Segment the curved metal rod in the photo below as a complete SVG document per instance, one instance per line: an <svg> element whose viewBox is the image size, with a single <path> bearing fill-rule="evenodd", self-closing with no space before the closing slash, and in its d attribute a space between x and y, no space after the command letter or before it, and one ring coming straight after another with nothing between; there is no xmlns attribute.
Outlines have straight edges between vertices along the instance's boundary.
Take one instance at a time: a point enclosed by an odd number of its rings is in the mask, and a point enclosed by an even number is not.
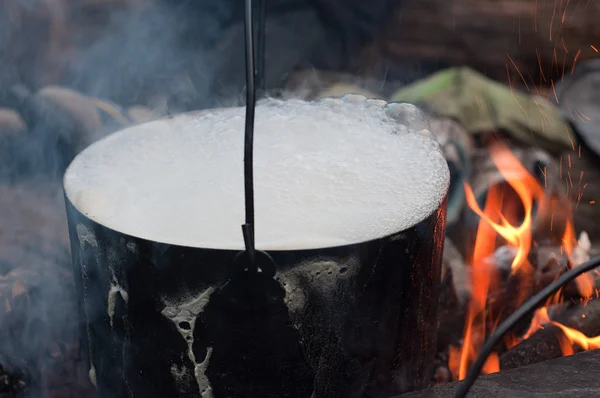
<svg viewBox="0 0 600 398"><path fill-rule="evenodd" d="M254 128L256 97L254 51L253 0L245 0L245 17L244 21L245 31L246 80L246 104L245 127L244 158L245 211L246 217L245 222L242 226L242 230L249 263L249 269L256 271L254 212L253 151Z"/></svg>
<svg viewBox="0 0 600 398"><path fill-rule="evenodd" d="M265 71L265 61L266 55L265 51L266 43L266 0L258 0L257 34L257 61L256 70L257 80L256 84L259 95L264 95L266 90Z"/></svg>

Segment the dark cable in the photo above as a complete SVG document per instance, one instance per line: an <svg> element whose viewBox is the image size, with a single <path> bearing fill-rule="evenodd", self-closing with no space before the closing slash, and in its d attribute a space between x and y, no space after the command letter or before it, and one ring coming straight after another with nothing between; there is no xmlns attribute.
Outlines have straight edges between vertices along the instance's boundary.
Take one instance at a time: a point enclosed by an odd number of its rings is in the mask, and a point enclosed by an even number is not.
<svg viewBox="0 0 600 398"><path fill-rule="evenodd" d="M257 89L260 96L264 95L266 89L265 72L265 62L266 56L265 52L266 40L266 0L258 0L258 9L257 28L258 32L257 37L257 64L256 68L257 78Z"/></svg>
<svg viewBox="0 0 600 398"><path fill-rule="evenodd" d="M582 274L600 266L600 256L597 256L577 267L571 269L562 275L552 283L547 286L521 306L498 327L486 341L475 362L471 367L467 376L459 385L454 398L464 398L474 383L482 369L488 357L502 337L519 322L542 304L562 287L575 279Z"/></svg>
<svg viewBox="0 0 600 398"><path fill-rule="evenodd" d="M242 228L245 246L249 262L248 269L256 271L255 237L254 218L254 195L253 172L253 145L256 98L254 52L253 17L253 7L252 0L245 0L245 17L244 21L245 33L246 80L246 105L245 128L244 159L245 212L246 218Z"/></svg>

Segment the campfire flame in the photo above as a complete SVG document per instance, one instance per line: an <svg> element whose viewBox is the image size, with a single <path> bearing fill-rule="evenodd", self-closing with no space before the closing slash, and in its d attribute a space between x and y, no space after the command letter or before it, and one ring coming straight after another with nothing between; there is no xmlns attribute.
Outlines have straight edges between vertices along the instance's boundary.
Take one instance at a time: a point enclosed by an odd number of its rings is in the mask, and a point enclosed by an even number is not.
<svg viewBox="0 0 600 398"><path fill-rule="evenodd" d="M476 201L470 185L465 184L466 197L468 205L475 213L510 245L518 249L517 254L513 261L511 268L511 275L520 270L527 272L531 271L531 265L527 259L531 246L532 238L531 233L532 217L534 200L541 205L545 204L543 189L536 179L523 167L515 156L505 147L499 143L495 143L490 149L491 158L499 171L514 190L518 194L523 206L525 215L522 224L517 227L513 226L502 211L503 206L501 193L497 189L488 194L486 209L482 211ZM490 252L486 253L486 257L492 254L495 248L495 236L490 236ZM489 240L483 236L479 236L481 229L481 221L476 243L481 239ZM476 256L474 256L473 263L475 265Z"/></svg>
<svg viewBox="0 0 600 398"><path fill-rule="evenodd" d="M489 147L490 156L498 170L517 195L521 203L515 203L504 196L505 192L498 186L492 186L487 195L484 208L481 209L470 186L465 184L466 199L470 209L480 217L471 260L470 258L472 294L465 323L462 347L450 346L448 365L454 379L461 380L466 377L468 369L475 360L485 340L508 314L491 305L490 294L497 291L502 280L507 278L515 278L526 287L532 280L535 269L529 260L529 255L533 244L532 227L535 207L537 216L550 213L550 198L545 194L543 186L527 170L507 147L500 142L496 142ZM562 296L560 290L544 307L537 310L527 331L521 336L508 336L504 344L509 348L528 338L538 330L549 324L556 325L562 332L560 340L562 354L566 356L574 353L574 345L583 350L600 348L600 336L591 338L578 331L554 321L549 316L547 306L562 302ZM563 235L561 248L569 258L571 264L577 266L584 261L576 257L575 249L577 242L572 219L569 215ZM501 243L516 251L507 277L502 271L490 260ZM594 292L593 278L589 273L579 277L576 282L581 297L590 298ZM482 371L483 374L498 372L500 368L499 354L493 353L488 359ZM527 299L530 292L525 289L517 289L516 306L520 305Z"/></svg>

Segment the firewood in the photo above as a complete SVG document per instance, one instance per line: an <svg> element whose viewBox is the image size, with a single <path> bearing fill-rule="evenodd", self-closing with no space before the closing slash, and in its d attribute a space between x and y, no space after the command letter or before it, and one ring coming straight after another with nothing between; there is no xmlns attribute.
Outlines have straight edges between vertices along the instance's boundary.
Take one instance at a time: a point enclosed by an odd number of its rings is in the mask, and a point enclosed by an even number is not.
<svg viewBox="0 0 600 398"><path fill-rule="evenodd" d="M558 275L562 271L560 267L553 267L543 270L523 271L511 274L511 263L505 264L498 264L498 272L501 278L499 282L500 288L489 293L487 299L487 310L491 316L489 320L489 328L502 322L512 314L529 298L541 290L545 286L554 279L554 275ZM515 330L519 333L525 332L530 322L531 318L527 317L515 326ZM533 272L532 276L527 276L527 272ZM498 255L499 250L497 250L495 255Z"/></svg>
<svg viewBox="0 0 600 398"><path fill-rule="evenodd" d="M578 288L577 284L573 282L569 284L564 288L562 292L564 300L577 301L581 300L583 298ZM593 272L592 275L594 277L593 282L593 296L595 299L599 295L598 292L600 292L600 277L597 273Z"/></svg>
<svg viewBox="0 0 600 398"><path fill-rule="evenodd" d="M569 268L568 258L560 253L560 247L552 246L543 247L533 250L530 256L530 261L535 265L535 270L531 278L526 279L518 275L510 276L510 267L516 251L506 246L502 246L485 261L496 269L501 280L500 289L490 292L487 299L491 313L496 315L494 324L505 319L510 315L528 298L542 289L557 278ZM450 344L455 344L461 337L468 307L468 299L471 293L470 267L465 264L463 268L455 266L463 257L456 257L451 245L449 251L445 246L444 255L444 265L454 261L454 267L448 272L443 284L439 312L439 321L438 344L440 351ZM528 317L516 327L517 331L523 333L529 325L532 317ZM579 300L581 298L576 286L569 287L569 297ZM458 281L453 280L456 267L459 277ZM466 300L458 300L461 294Z"/></svg>
<svg viewBox="0 0 600 398"><path fill-rule="evenodd" d="M552 325L547 325L541 330L530 337L518 345L501 355L500 360L501 369L503 370L515 368L562 356L562 352L560 342L562 332L558 326Z"/></svg>
<svg viewBox="0 0 600 398"><path fill-rule="evenodd" d="M500 358L501 370L510 369L562 356L561 341L564 337L562 330L556 325L551 324L545 326L511 349L503 354ZM600 300L593 300L586 304L578 304L559 312L552 319L570 328L576 329L589 337L593 337L600 334Z"/></svg>

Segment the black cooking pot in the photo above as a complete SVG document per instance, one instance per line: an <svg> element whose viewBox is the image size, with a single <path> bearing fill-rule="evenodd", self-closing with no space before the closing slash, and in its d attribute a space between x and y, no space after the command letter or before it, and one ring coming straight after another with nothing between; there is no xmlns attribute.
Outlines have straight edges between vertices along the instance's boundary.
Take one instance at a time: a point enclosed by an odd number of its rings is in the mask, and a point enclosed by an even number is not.
<svg viewBox="0 0 600 398"><path fill-rule="evenodd" d="M384 397L425 387L431 379L436 345L437 309L447 202L444 191L438 207L409 227L372 240L334 246L300 245L298 249L267 250L258 256L259 272L246 270L240 250L197 247L155 241L119 231L93 220L104 204L97 202L82 209L75 195L66 189L67 212L77 292L80 304L82 342L90 359L90 376L101 398L142 397L146 398L185 397L245 398L316 397L334 398ZM66 176L88 172L84 168L70 166ZM156 126L165 126L170 120L161 120Z"/></svg>
<svg viewBox="0 0 600 398"><path fill-rule="evenodd" d="M122 234L92 221L78 211L68 200L67 210L77 288L83 325L82 336L90 356L91 375L100 397L293 397L347 397L382 397L426 387L432 374L437 322L437 303L444 224L444 206L417 226L385 238L353 245L310 250L268 251L277 266L266 275L239 274L233 271L237 251L184 247L153 242ZM189 298L188 302L176 302L183 290Z"/></svg>

